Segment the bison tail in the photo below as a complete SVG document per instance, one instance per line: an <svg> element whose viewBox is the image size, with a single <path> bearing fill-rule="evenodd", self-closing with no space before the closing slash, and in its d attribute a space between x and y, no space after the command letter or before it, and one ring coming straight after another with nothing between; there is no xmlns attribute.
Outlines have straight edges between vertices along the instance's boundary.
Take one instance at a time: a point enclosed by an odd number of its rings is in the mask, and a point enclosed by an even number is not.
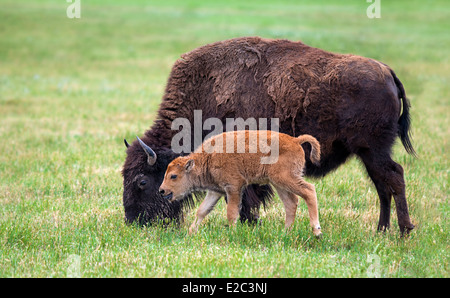
<svg viewBox="0 0 450 298"><path fill-rule="evenodd" d="M310 157L311 161L316 165L319 165L320 161L320 145L316 138L310 135L305 134L298 137L296 138L300 141L299 142L300 145L307 141L311 146L311 150Z"/></svg>
<svg viewBox="0 0 450 298"><path fill-rule="evenodd" d="M391 74L398 89L398 95L400 100L402 100L403 108L402 114L399 118L398 123L398 134L405 149L408 153L414 156L417 156L412 144L411 139L410 127L411 125L411 120L409 111L410 107L410 103L406 96L404 88L401 82L396 75L392 69Z"/></svg>

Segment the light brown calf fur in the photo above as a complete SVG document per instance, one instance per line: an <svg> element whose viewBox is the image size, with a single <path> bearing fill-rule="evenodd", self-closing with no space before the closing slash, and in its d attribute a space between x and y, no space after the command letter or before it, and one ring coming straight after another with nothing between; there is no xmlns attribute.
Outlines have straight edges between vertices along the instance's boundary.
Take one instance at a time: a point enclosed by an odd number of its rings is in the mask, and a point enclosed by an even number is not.
<svg viewBox="0 0 450 298"><path fill-rule="evenodd" d="M166 198L172 201L183 198L187 194L195 190L208 190L207 195L197 211L197 219L191 226L189 230L190 234L195 233L203 219L214 207L220 197L226 194L228 203L227 208L227 217L230 225L234 225L238 217L241 200L241 192L248 184L257 183L265 184L270 183L274 186L284 205L286 214L285 227L289 228L294 221L298 202L298 195L304 199L308 207L310 222L314 235L321 236L321 231L319 220L315 186L303 180L303 173L305 162L305 154L301 144L307 142L311 144L311 161L318 164L320 159L320 146L317 140L309 135L302 135L296 138L285 134L272 131L234 131L224 133L213 137L205 141L199 148L189 155L175 159L168 166L160 192ZM270 165L261 163L262 158L271 156L263 146L257 146L257 151L250 146L260 141L260 137L269 146L278 139L278 160ZM233 153L239 151L239 143L245 137L245 153ZM234 151L226 148L227 139L234 142ZM216 152L211 150L216 144ZM217 148L222 149L220 153Z"/></svg>

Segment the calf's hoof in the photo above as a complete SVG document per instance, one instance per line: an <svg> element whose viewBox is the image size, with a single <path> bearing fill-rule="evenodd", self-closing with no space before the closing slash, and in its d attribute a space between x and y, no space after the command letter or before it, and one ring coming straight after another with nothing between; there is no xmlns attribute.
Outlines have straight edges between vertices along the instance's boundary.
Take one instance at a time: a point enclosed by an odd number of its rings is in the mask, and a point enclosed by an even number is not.
<svg viewBox="0 0 450 298"><path fill-rule="evenodd" d="M313 233L316 238L316 239L320 239L322 236L321 228L319 226L318 228L314 228L313 231Z"/></svg>
<svg viewBox="0 0 450 298"><path fill-rule="evenodd" d="M188 233L189 235L193 235L197 233L198 229L195 227L190 227Z"/></svg>

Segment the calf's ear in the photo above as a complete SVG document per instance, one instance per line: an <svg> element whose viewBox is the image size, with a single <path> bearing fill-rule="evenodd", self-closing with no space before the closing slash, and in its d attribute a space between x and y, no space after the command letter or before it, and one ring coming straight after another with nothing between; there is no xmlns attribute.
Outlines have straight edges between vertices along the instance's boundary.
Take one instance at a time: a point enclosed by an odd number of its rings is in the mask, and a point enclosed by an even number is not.
<svg viewBox="0 0 450 298"><path fill-rule="evenodd" d="M185 165L185 168L186 172L190 172L194 166L194 161L195 160L191 159L187 161Z"/></svg>

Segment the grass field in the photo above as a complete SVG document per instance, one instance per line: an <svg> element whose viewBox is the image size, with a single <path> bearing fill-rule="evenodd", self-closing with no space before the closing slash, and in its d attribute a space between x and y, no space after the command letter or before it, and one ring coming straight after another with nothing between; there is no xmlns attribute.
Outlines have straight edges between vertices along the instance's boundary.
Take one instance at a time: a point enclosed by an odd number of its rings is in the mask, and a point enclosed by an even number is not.
<svg viewBox="0 0 450 298"><path fill-rule="evenodd" d="M450 6L444 1L381 1L381 19L369 19L366 15L367 1L267 1L81 1L81 19L69 19L66 15L67 1L32 1L2 0L0 6L0 232L0 277L368 277L449 277L449 176L450 29ZM394 205L392 212L392 228L384 234L376 232L379 210L378 196L359 160L353 159L323 179L311 180L318 192L320 218L324 236L319 241L311 237L306 206L302 201L294 228L289 232L284 231L284 211L278 199L262 213L263 223L259 226L238 225L235 229L226 229L225 205L222 201L208 218L198 235L187 237L188 224L194 219L194 209L187 214L186 223L180 227L139 228L125 225L123 220L121 167L125 158L124 137L131 139L143 133L152 124L172 65L181 54L204 44L228 38L250 35L297 40L331 51L356 54L377 59L391 66L404 84L412 104L413 136L418 159L409 156L398 141L394 149L394 159L404 166L410 215L416 228L408 238L400 238Z"/></svg>

